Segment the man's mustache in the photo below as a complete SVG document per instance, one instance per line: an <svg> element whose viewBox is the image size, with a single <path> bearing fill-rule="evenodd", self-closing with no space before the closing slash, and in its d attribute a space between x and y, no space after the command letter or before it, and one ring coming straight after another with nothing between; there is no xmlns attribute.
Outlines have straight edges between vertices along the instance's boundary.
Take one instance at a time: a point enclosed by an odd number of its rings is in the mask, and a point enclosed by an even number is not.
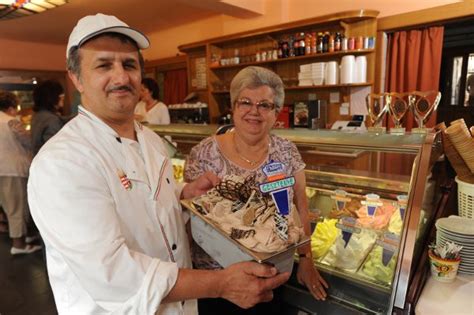
<svg viewBox="0 0 474 315"><path fill-rule="evenodd" d="M132 86L128 85L123 85L121 86L112 87L108 89L107 88L107 93L113 92L116 91L126 91L133 92L134 90L134 88Z"/></svg>

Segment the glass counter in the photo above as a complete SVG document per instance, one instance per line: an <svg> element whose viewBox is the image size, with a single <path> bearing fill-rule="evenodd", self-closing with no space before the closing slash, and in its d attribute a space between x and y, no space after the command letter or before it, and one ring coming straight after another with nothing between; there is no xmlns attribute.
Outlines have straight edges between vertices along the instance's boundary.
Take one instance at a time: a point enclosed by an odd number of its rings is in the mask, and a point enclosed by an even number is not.
<svg viewBox="0 0 474 315"><path fill-rule="evenodd" d="M406 298L412 276L426 240L426 226L433 214L440 197L436 183L436 174L430 174L434 163L442 153L440 138L436 133L397 135L299 129L278 129L271 132L295 142L307 166L305 170L310 214L314 228L312 239L312 251L315 264L330 285L328 300L324 302L315 300L304 287L300 286L293 275L282 291L281 299L293 312L344 314L390 314L395 310L406 309ZM194 145L204 138L215 133L217 126L172 125L151 127L160 135L170 135L184 157Z"/></svg>

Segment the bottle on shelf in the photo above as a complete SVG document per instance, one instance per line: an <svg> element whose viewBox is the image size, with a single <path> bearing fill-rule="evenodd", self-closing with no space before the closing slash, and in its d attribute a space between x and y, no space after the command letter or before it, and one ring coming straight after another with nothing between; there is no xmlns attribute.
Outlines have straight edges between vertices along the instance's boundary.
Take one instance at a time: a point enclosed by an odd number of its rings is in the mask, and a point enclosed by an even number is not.
<svg viewBox="0 0 474 315"><path fill-rule="evenodd" d="M281 39L278 41L278 45L277 58L279 59L284 58L283 55L283 39Z"/></svg>
<svg viewBox="0 0 474 315"><path fill-rule="evenodd" d="M295 55L294 46L294 42L295 40L293 36L291 34L288 39L288 44L289 50L288 57L294 57Z"/></svg>
<svg viewBox="0 0 474 315"><path fill-rule="evenodd" d="M321 32L319 32L317 36L317 53L323 53L324 45L323 41L324 37L323 33Z"/></svg>
<svg viewBox="0 0 474 315"><path fill-rule="evenodd" d="M323 53L327 53L329 50L329 32L325 32L323 36L323 47L322 51Z"/></svg>
<svg viewBox="0 0 474 315"><path fill-rule="evenodd" d="M298 56L300 55L300 51L299 47L300 45L299 34L297 33L294 38L293 43L293 55L291 56Z"/></svg>
<svg viewBox="0 0 474 315"><path fill-rule="evenodd" d="M316 54L317 52L317 37L316 32L312 32L311 37L311 52L312 54Z"/></svg>
<svg viewBox="0 0 474 315"><path fill-rule="evenodd" d="M306 55L310 55L312 52L311 46L312 34L308 32L307 32L305 36L305 53Z"/></svg>
<svg viewBox="0 0 474 315"><path fill-rule="evenodd" d="M301 32L299 36L299 55L302 56L306 54L306 48L305 33L303 32Z"/></svg>
<svg viewBox="0 0 474 315"><path fill-rule="evenodd" d="M334 33L329 33L328 44L328 52L334 52L335 50L335 38L333 34Z"/></svg>
<svg viewBox="0 0 474 315"><path fill-rule="evenodd" d="M235 49L234 52L233 64L240 64L240 62L239 49Z"/></svg>
<svg viewBox="0 0 474 315"><path fill-rule="evenodd" d="M342 38L341 33L337 32L336 33L334 41L334 51L341 51Z"/></svg>
<svg viewBox="0 0 474 315"><path fill-rule="evenodd" d="M341 35L341 51L347 51L348 49L348 38L343 35Z"/></svg>

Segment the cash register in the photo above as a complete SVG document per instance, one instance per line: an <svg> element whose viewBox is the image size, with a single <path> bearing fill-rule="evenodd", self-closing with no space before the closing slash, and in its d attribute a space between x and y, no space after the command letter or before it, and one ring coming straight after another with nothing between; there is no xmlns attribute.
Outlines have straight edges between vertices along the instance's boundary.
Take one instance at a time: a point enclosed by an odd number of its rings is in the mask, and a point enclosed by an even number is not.
<svg viewBox="0 0 474 315"><path fill-rule="evenodd" d="M333 130L354 131L365 131L366 127L364 123L364 115L353 115L350 121L347 121L339 120L335 122L334 123L331 128Z"/></svg>

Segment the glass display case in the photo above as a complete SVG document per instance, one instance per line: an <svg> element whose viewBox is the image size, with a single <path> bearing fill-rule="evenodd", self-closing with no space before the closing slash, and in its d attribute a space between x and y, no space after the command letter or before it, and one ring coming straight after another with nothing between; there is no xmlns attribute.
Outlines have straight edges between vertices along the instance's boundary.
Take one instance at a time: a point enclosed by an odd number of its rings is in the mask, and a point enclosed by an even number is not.
<svg viewBox="0 0 474 315"><path fill-rule="evenodd" d="M292 130L286 129L271 131L294 142L306 163L307 196L314 230L311 243L314 263L330 286L328 290L329 298L325 301L316 301L305 288L299 285L294 274L282 290L280 298L285 305L286 313L303 314L389 314L397 310L404 310L411 279L423 251L428 229L441 195L436 184L436 172L430 171L442 153L440 137L436 133L399 135L298 129ZM192 146L204 138L215 133L217 126L172 126L151 126L159 135L170 135L184 158Z"/></svg>

